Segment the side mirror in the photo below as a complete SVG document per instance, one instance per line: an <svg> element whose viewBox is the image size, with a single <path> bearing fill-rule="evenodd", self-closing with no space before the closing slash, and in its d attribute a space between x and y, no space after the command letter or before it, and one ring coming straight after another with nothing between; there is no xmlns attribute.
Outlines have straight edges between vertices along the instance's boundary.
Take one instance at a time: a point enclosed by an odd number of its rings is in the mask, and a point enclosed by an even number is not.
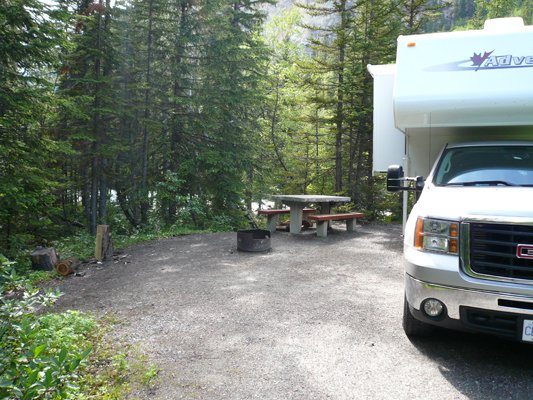
<svg viewBox="0 0 533 400"><path fill-rule="evenodd" d="M421 176L417 176L416 179L415 187L417 191L419 191L423 190L424 186L424 178Z"/></svg>
<svg viewBox="0 0 533 400"><path fill-rule="evenodd" d="M398 165L392 165L388 167L387 176L387 190L391 192L396 192L401 190L401 179L404 176L402 167Z"/></svg>

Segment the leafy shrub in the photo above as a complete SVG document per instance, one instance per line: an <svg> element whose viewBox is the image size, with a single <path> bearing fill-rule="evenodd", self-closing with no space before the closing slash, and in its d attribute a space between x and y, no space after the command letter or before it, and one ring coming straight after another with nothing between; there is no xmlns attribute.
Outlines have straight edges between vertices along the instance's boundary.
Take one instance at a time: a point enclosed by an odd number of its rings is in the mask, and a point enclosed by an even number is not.
<svg viewBox="0 0 533 400"><path fill-rule="evenodd" d="M65 259L74 256L81 260L85 260L94 256L95 241L95 237L85 230L81 230L70 236L62 238L53 242L53 246L57 248L61 259Z"/></svg>
<svg viewBox="0 0 533 400"><path fill-rule="evenodd" d="M391 193L386 190L386 175L376 175L361 182L358 189L358 195L354 202L353 206L348 207L347 211L355 211L363 213L365 221L372 221L395 222L401 221L402 211L401 204L397 193Z"/></svg>
<svg viewBox="0 0 533 400"><path fill-rule="evenodd" d="M35 314L36 309L46 306L51 306L63 293L49 291L44 294L39 294L39 289L35 289L28 283L22 291L16 292L24 281L17 275L11 262L1 256L0 276L0 399L48 399L67 398L72 391L77 389L75 381L79 378L76 371L92 349L80 350L76 344L78 336L72 335L80 324L73 324L73 330L66 333L56 330L58 323L55 317L44 315L38 318ZM72 319L64 324L73 323Z"/></svg>

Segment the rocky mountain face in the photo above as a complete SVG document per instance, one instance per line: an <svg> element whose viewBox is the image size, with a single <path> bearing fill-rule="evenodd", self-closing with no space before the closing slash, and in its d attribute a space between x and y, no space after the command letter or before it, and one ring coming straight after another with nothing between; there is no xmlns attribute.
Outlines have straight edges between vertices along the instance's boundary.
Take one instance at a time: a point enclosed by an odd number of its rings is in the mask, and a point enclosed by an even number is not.
<svg viewBox="0 0 533 400"><path fill-rule="evenodd" d="M280 0L274 5L269 5L264 8L268 15L266 22L270 21L274 15L279 15L284 10L290 11L297 6L293 3L298 3L306 5L314 3L314 0ZM308 25L320 27L328 27L338 22L338 19L336 15L328 16L309 16L304 9L300 9L300 13L302 17L302 21L303 25ZM300 28L301 34L299 38L296 38L296 42L304 45L307 43L307 39L311 36L316 36L318 33L305 28Z"/></svg>
<svg viewBox="0 0 533 400"><path fill-rule="evenodd" d="M427 5L434 5L438 3L446 3L446 6L440 10L440 17L435 21L431 23L426 27L428 32L446 31L454 28L452 27L463 25L473 14L475 5L474 0L428 0ZM280 14L284 9L289 11L296 7L294 3L298 2L302 4L313 4L314 0L280 0L274 5L265 6L265 10L268 14L267 21L271 20L273 16ZM306 14L302 8L301 12L304 24L307 24L322 27L327 27L339 21L336 16L324 16L312 17ZM307 29L302 29L302 36L298 41L305 43L306 39L309 35L317 33L310 33Z"/></svg>

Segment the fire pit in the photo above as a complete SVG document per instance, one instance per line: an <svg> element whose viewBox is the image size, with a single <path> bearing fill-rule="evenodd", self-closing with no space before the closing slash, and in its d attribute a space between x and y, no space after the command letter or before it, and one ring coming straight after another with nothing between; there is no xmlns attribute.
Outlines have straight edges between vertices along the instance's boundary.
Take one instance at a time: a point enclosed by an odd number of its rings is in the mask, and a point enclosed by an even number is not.
<svg viewBox="0 0 533 400"><path fill-rule="evenodd" d="M267 230L257 229L248 229L244 230L237 230L237 246L238 250L242 251L253 252L260 252L269 250L271 248L270 237L271 233Z"/></svg>

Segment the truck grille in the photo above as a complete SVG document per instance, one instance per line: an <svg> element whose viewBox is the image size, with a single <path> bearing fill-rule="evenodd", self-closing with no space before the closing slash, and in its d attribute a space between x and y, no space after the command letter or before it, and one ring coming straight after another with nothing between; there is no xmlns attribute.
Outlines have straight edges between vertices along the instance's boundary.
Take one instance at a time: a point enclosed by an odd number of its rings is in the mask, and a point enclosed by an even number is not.
<svg viewBox="0 0 533 400"><path fill-rule="evenodd" d="M472 271L478 274L518 279L533 280L533 257L529 258L518 258L517 253L519 244L533 246L533 225L516 225L492 223L470 223L470 266ZM526 256L533 255L533 251L527 247L525 252Z"/></svg>

